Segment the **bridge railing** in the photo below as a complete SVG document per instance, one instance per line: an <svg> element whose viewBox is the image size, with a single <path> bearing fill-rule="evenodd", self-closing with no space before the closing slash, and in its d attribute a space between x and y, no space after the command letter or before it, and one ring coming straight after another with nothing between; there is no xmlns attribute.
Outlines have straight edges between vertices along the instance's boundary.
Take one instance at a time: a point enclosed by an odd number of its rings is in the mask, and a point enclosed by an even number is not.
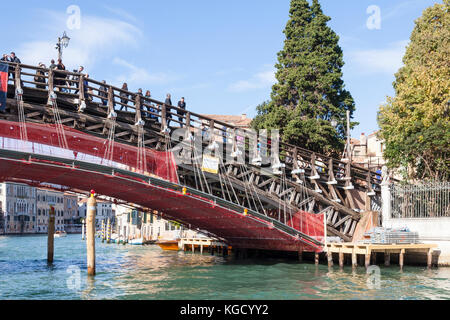
<svg viewBox="0 0 450 320"><path fill-rule="evenodd" d="M43 90L57 90L64 96L73 98L79 101L86 101L86 105L94 104L106 110L114 110L120 114L129 115L128 121L137 120L141 118L147 123L153 124L160 128L161 133L169 122L177 124L181 127L188 127L191 131L209 129L208 134L214 140L235 137L234 133L241 129L227 123L203 116L194 112L167 105L160 101L137 94L87 77L83 74L67 71L44 68L22 64L18 65L6 61L10 66L10 72L16 75L15 69L19 66L21 83L25 87L32 87ZM365 168L328 156L312 152L304 148L279 141L279 156L289 170L303 169L308 176L320 175L320 179L330 182L337 179L338 185L347 184L349 180L364 185L366 189L379 191L381 180L380 174ZM270 138L266 145L261 145L261 149L270 150ZM10 83L14 86L14 78L9 78ZM244 143L249 151L249 145L244 138Z"/></svg>

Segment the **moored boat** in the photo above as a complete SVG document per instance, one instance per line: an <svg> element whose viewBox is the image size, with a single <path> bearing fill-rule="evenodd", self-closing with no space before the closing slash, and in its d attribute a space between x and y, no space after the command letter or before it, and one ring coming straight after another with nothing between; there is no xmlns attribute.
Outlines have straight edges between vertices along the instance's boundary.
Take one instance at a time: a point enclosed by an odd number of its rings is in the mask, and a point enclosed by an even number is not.
<svg viewBox="0 0 450 320"><path fill-rule="evenodd" d="M68 234L64 231L57 231L54 233L54 237L56 238L63 237L64 237Z"/></svg>
<svg viewBox="0 0 450 320"><path fill-rule="evenodd" d="M160 240L156 242L163 250L178 251L179 249L179 240Z"/></svg>
<svg viewBox="0 0 450 320"><path fill-rule="evenodd" d="M143 245L144 243L144 242L143 238L136 238L138 239L133 239L129 240L129 242L128 243L132 245Z"/></svg>

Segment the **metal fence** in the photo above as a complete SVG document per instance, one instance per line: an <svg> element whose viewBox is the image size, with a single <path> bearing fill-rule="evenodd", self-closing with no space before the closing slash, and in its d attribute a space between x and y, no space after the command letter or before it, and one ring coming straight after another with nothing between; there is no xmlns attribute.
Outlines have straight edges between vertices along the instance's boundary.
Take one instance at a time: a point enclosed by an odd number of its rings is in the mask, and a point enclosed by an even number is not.
<svg viewBox="0 0 450 320"><path fill-rule="evenodd" d="M417 185L412 184L404 185L398 185L392 184L390 188L391 194L391 218L429 218L450 217L450 182L430 182Z"/></svg>

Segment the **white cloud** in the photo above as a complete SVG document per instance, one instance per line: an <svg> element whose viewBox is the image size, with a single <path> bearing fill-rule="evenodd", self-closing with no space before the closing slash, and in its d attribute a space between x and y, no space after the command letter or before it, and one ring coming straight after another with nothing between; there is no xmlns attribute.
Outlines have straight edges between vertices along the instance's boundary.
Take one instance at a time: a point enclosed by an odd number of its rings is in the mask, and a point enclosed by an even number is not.
<svg viewBox="0 0 450 320"><path fill-rule="evenodd" d="M171 82L177 80L179 80L182 76L174 74L161 72L155 73L151 73L144 69L136 66L129 62L123 59L115 57L113 63L126 69L126 73L120 75L116 77L116 82L121 83L125 81L129 84L135 85L154 84L163 84Z"/></svg>
<svg viewBox="0 0 450 320"><path fill-rule="evenodd" d="M123 10L123 9L112 7L105 5L104 8L108 11L120 17L133 22L134 23L136 23L138 21L136 17L129 13Z"/></svg>
<svg viewBox="0 0 450 320"><path fill-rule="evenodd" d="M54 30L66 30L68 35L71 39L68 47L63 50L63 61L67 67L75 67L79 65L85 65L87 69L92 68L96 61L105 57L119 48L126 46L131 47L137 47L142 34L141 30L129 23L119 20L81 14L81 28L78 30L68 30L66 23L67 15L51 11L42 11L42 21L47 21L40 29L32 31L34 38L43 38L43 34L48 38L49 30L52 30L53 39L34 41L24 43L16 50L23 63L30 64L36 64L43 61L48 66L50 59L57 59L57 52L55 48L56 38L59 34L54 34Z"/></svg>
<svg viewBox="0 0 450 320"><path fill-rule="evenodd" d="M389 45L389 47L380 49L362 50L351 52L349 54L351 64L355 63L359 72L367 74L381 73L384 74L395 74L402 65L402 60L409 40L404 40Z"/></svg>
<svg viewBox="0 0 450 320"><path fill-rule="evenodd" d="M257 73L247 80L240 80L236 82L231 84L228 89L233 92L243 92L258 89L268 88L272 86L276 81L275 75L275 71L272 67L271 70L263 71Z"/></svg>

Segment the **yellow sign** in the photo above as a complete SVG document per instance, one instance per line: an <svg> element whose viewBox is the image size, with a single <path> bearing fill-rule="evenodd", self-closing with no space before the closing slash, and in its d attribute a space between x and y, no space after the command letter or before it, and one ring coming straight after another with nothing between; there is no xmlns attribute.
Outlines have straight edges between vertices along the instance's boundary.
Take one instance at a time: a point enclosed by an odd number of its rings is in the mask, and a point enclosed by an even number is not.
<svg viewBox="0 0 450 320"><path fill-rule="evenodd" d="M202 167L202 171L217 174L218 172L219 158L214 157L206 155L204 155L203 158Z"/></svg>

